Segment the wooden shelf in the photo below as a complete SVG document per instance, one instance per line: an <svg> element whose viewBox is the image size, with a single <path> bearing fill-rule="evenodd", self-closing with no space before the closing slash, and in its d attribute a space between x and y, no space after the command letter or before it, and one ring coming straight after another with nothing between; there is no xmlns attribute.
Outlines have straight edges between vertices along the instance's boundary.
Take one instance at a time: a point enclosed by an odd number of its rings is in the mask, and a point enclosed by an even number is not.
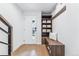
<svg viewBox="0 0 79 59"><path fill-rule="evenodd" d="M46 27L42 27L42 29L51 29L51 27L49 28Z"/></svg>
<svg viewBox="0 0 79 59"><path fill-rule="evenodd" d="M42 37L45 37L43 36L47 37L46 36L49 37L49 33L52 32L52 23L51 16L42 16Z"/></svg>
<svg viewBox="0 0 79 59"><path fill-rule="evenodd" d="M51 25L51 23L41 23L44 25Z"/></svg>

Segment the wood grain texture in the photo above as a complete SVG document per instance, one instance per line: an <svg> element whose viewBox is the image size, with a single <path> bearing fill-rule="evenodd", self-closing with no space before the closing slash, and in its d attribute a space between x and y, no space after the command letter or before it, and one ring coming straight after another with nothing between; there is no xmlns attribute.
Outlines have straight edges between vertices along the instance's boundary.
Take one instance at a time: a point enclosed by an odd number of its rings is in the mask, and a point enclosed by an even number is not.
<svg viewBox="0 0 79 59"><path fill-rule="evenodd" d="M50 56L64 56L65 54L65 48L64 44L58 41L51 39L48 38L48 37L44 37L42 38L43 40L43 44L45 44L48 50Z"/></svg>
<svg viewBox="0 0 79 59"><path fill-rule="evenodd" d="M46 42L47 40L47 43L45 44L52 45L64 45L64 44L56 40L51 39L48 37L42 37L43 41Z"/></svg>
<svg viewBox="0 0 79 59"><path fill-rule="evenodd" d="M33 44L24 44L17 49L17 50L12 53L12 56L47 56L49 55L47 49L45 45ZM33 54L34 54L35 55L33 55Z"/></svg>

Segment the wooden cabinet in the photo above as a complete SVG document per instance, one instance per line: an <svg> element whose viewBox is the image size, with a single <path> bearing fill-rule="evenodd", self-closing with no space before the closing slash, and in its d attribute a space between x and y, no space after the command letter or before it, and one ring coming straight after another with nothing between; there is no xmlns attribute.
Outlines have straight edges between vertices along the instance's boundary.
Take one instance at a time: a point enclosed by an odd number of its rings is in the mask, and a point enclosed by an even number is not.
<svg viewBox="0 0 79 59"><path fill-rule="evenodd" d="M58 41L52 40L53 39L43 38L44 42L42 43L45 44L48 50L50 56L64 56L65 54L65 48L64 44Z"/></svg>
<svg viewBox="0 0 79 59"><path fill-rule="evenodd" d="M50 57L51 56L64 56L64 45L48 45L49 49L48 49Z"/></svg>

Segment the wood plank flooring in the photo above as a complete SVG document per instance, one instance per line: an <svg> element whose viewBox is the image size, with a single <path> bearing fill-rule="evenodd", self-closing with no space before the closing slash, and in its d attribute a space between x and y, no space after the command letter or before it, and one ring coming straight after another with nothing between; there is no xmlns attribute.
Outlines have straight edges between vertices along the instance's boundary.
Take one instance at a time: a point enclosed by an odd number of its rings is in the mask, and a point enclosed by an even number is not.
<svg viewBox="0 0 79 59"><path fill-rule="evenodd" d="M12 52L12 56L48 56L49 55L47 49L45 45L35 44L23 44L23 45L19 47L16 51Z"/></svg>

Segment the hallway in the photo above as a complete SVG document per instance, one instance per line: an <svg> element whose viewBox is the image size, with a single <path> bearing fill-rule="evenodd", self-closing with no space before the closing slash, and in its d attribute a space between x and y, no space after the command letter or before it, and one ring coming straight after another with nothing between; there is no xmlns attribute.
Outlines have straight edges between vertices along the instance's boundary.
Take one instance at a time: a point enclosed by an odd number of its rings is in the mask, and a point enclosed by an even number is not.
<svg viewBox="0 0 79 59"><path fill-rule="evenodd" d="M32 56L79 56L79 51L78 53L79 47L78 48L79 42L79 12L78 14L79 10L79 4L75 4L59 3L4 3L0 4L0 55L3 56L12 56L10 55L15 56L24 56L22 55L27 56L25 55Z"/></svg>
<svg viewBox="0 0 79 59"><path fill-rule="evenodd" d="M55 37L54 38L51 34L50 36L50 33L53 33L52 20L62 13L66 10L66 8L65 4L49 3L22 3L24 4L20 3L8 4L10 3L6 4L0 4L0 8L1 6L0 11L1 15L0 18L1 16L0 27L0 32L1 30L0 35L1 35L0 40L1 50L0 55L23 55L21 56L26 55L32 55L47 56L45 55L55 56L57 55L62 56L60 55L64 56L64 48L64 44L60 44L62 43L59 44L59 41L57 42L56 38L57 38L55 33ZM6 24L10 25L8 26L10 27L5 27L7 26ZM61 8L58 10L57 10L60 6ZM28 49L30 50L28 53ZM53 44L50 43L54 42L53 43ZM7 9L9 8L10 10ZM23 52L25 51L26 53ZM50 37L51 35L51 39ZM62 49L63 51L61 51ZM9 35L6 35L7 34ZM45 38L46 37L48 38ZM24 48L25 47L27 48Z"/></svg>

